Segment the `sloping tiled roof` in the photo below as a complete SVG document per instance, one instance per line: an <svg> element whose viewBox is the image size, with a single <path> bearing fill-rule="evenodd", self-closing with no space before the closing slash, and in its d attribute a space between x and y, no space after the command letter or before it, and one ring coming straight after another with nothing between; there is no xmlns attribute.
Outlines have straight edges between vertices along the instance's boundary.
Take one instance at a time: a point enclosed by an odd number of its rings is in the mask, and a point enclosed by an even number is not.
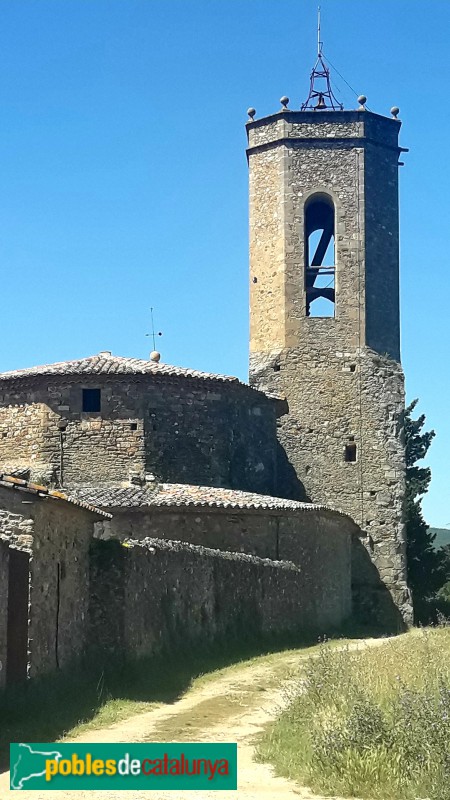
<svg viewBox="0 0 450 800"><path fill-rule="evenodd" d="M4 474L10 477L19 478L26 480L30 477L30 465L11 465L11 463L3 462L2 466L5 471Z"/></svg>
<svg viewBox="0 0 450 800"><path fill-rule="evenodd" d="M97 515L111 519L112 515L96 507L87 501L77 497L72 496L56 490L51 490L44 486L9 475L0 474L0 486L6 488L13 489L39 496L44 498L48 497L54 499L61 500L80 507Z"/></svg>
<svg viewBox="0 0 450 800"><path fill-rule="evenodd" d="M183 377L226 382L233 382L245 386L235 377L198 371L143 359L115 356L108 352L101 353L77 360L63 362L0 373L0 381L14 380L24 378L44 376L99 375L160 375L172 377Z"/></svg>
<svg viewBox="0 0 450 800"><path fill-rule="evenodd" d="M307 511L329 508L326 506L313 504L231 489L183 484L160 483L144 486L131 486L123 488L107 487L78 488L72 490L72 494L80 498L103 508L150 507L177 507L247 509L286 510L286 511L299 510Z"/></svg>

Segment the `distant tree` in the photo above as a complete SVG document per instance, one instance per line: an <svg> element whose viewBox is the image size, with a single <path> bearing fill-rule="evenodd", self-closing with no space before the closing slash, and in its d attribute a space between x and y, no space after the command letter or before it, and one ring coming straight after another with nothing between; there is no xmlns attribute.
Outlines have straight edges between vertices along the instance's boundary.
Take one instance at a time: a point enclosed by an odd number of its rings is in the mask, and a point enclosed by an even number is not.
<svg viewBox="0 0 450 800"><path fill-rule="evenodd" d="M450 618L450 543L441 547L440 552L442 559L442 570L444 578L444 582L441 588L439 589L437 597L438 601L438 609L446 618Z"/></svg>
<svg viewBox="0 0 450 800"><path fill-rule="evenodd" d="M427 491L431 480L431 468L417 466L417 462L425 457L435 435L434 431L423 431L425 415L420 415L416 420L411 417L418 402L417 398L406 408L404 422L406 457L406 485L405 508L408 583L412 592L415 623L427 623L433 615L430 609L430 603L445 581L442 552L436 551L433 544L435 537L423 517L421 504L423 497Z"/></svg>

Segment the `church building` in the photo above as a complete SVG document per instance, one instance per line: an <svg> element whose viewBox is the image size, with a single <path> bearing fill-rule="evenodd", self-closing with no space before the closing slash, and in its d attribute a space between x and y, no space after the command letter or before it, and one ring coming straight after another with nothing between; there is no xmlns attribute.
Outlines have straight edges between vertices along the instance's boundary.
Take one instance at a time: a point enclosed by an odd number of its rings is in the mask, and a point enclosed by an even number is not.
<svg viewBox="0 0 450 800"><path fill-rule="evenodd" d="M396 632L412 622L410 594L407 586L404 520L405 458L403 435L404 389L400 355L398 166L400 154L398 108L385 117L369 111L362 95L356 109L343 109L331 91L327 66L319 50L308 99L299 110L291 109L285 96L276 112L259 119L252 108L247 121L250 212L250 352L249 385L231 377L163 364L157 352L149 360L117 356L108 351L75 360L1 373L0 378L0 589L5 616L0 621L0 685L15 680L11 664L20 664L21 678L58 668L95 646L128 659L179 646L181 633L193 642L241 634L253 625L255 633L328 633L350 617ZM83 597L83 614L62 629L63 609L72 608L78 593ZM10 622L20 605L20 635ZM46 605L57 610L41 625ZM21 571L22 596L18 597L16 570ZM51 530L53 519L64 534Z"/></svg>

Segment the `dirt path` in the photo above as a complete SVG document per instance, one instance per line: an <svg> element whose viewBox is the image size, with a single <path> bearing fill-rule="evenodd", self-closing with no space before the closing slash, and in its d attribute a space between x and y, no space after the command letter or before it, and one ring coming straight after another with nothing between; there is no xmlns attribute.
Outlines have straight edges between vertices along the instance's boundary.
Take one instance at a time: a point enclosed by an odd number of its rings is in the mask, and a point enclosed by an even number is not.
<svg viewBox="0 0 450 800"><path fill-rule="evenodd" d="M288 780L274 776L271 766L255 762L255 738L269 721L276 715L283 703L283 688L304 656L290 652L277 654L261 664L246 663L223 670L213 679L202 683L173 704L142 713L108 727L87 732L74 741L92 742L193 741L236 741L238 745L238 790L236 794L228 791L137 792L133 791L66 791L23 791L21 797L25 800L127 800L190 800L217 800L234 797L238 800L325 800ZM0 776L0 799L13 798L18 794L9 791L9 772ZM362 646L382 644L384 640L377 639L351 645L352 649Z"/></svg>

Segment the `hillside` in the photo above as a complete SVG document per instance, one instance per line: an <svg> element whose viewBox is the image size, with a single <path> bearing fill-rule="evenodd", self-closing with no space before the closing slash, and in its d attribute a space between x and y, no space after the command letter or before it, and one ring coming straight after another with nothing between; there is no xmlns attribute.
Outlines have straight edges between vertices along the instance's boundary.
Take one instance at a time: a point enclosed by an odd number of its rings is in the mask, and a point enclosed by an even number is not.
<svg viewBox="0 0 450 800"><path fill-rule="evenodd" d="M438 549L443 546L450 544L450 529L442 528L435 528L431 527L430 531L436 534L436 538L434 542L435 549Z"/></svg>

